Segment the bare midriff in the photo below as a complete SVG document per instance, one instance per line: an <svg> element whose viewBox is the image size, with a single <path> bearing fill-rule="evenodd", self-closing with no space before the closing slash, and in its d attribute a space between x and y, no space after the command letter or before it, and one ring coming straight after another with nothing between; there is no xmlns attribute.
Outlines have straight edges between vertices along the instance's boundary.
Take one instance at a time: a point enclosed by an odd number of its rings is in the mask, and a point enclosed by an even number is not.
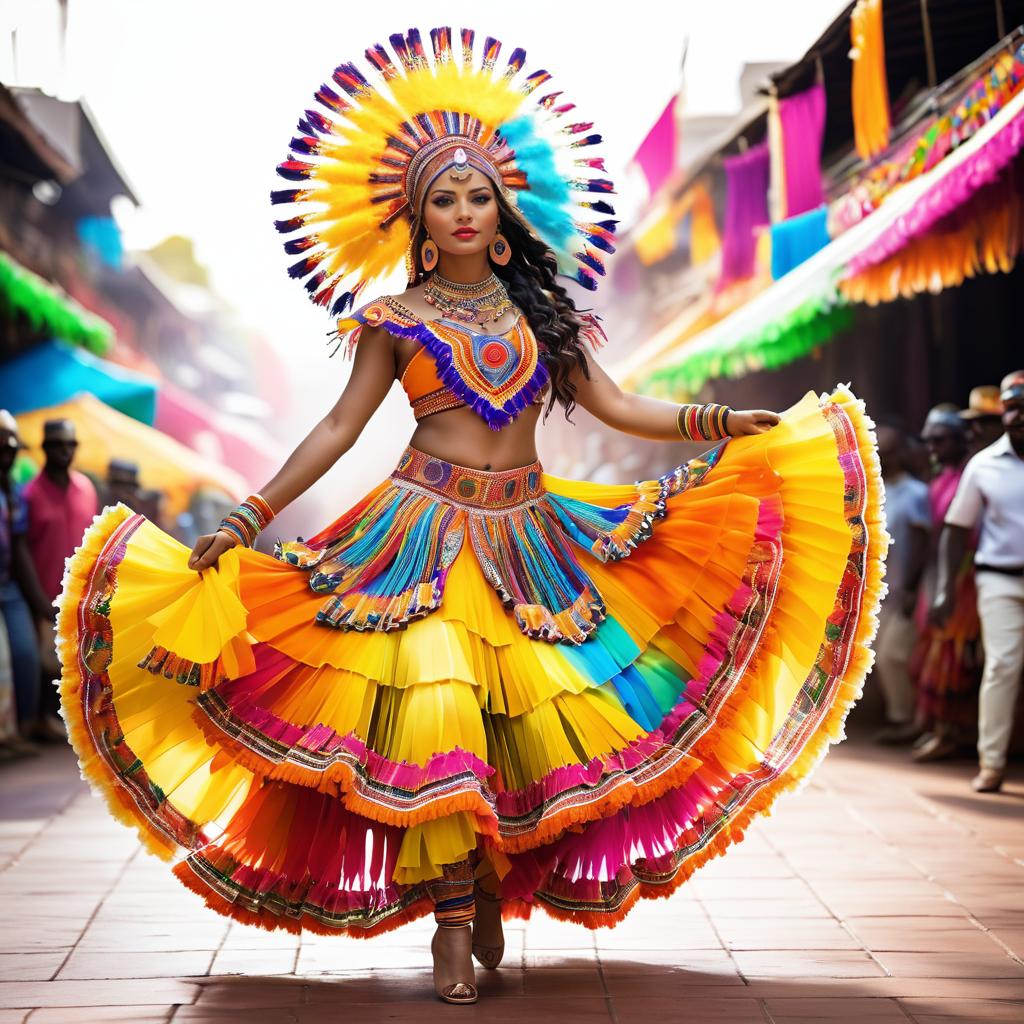
<svg viewBox="0 0 1024 1024"><path fill-rule="evenodd" d="M542 406L532 405L499 431L491 430L481 417L467 407L453 409L428 416L419 422L410 440L411 445L421 451L455 464L486 471L500 471L529 465L538 459L535 439L536 427Z"/></svg>

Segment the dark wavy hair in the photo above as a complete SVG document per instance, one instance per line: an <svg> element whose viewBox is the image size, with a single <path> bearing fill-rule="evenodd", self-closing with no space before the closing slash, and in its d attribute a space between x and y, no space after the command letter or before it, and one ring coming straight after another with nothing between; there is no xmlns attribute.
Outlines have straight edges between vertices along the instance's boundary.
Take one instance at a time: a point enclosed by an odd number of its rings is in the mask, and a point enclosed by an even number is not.
<svg viewBox="0 0 1024 1024"><path fill-rule="evenodd" d="M546 245L531 234L518 215L498 192L493 190L499 211L500 230L508 241L512 254L509 264L502 266L491 263L492 269L505 286L512 301L525 316L538 342L541 357L550 375L551 386L544 414L545 419L557 402L563 407L568 421L575 406L575 386L570 380L573 369L577 368L589 379L586 359L580 343L581 322L574 302L556 278L557 262L555 255ZM427 236L421 219L417 230L413 250L415 276L412 284L419 284L426 276L420 257L420 246Z"/></svg>

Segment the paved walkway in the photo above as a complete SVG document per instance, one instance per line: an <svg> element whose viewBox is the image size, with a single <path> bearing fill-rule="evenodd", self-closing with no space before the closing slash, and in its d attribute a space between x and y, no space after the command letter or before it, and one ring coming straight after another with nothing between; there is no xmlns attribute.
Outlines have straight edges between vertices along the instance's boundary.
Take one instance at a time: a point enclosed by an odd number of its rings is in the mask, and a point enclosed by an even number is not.
<svg viewBox="0 0 1024 1024"><path fill-rule="evenodd" d="M784 797L775 816L756 827L727 857L712 863L670 900L643 903L620 928L595 934L539 916L529 925L509 928L506 964L494 975L479 971L481 1002L474 1008L445 1007L431 997L427 922L410 926L371 942L317 937L303 939L230 925L177 885L160 862L139 852L130 833L113 823L79 780L69 749L0 769L0 1024L210 1022L265 1024L464 1021L659 1022L770 1024L1024 1021L1024 772L999 796L978 797L969 791L970 763L922 768L909 765L904 756L852 742L838 748L802 795Z"/></svg>

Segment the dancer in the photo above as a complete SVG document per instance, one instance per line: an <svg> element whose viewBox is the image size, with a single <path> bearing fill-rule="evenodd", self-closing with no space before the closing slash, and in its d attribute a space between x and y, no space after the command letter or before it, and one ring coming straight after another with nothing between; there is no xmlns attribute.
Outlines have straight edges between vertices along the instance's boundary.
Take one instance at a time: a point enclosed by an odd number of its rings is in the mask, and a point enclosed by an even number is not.
<svg viewBox="0 0 1024 1024"><path fill-rule="evenodd" d="M433 912L435 993L450 1004L477 1001L472 958L492 969L502 958L501 917L527 917L538 908L593 929L619 922L641 898L666 896L708 858L724 851L783 790L798 785L836 738L868 666L886 544L874 441L860 403L846 390L805 398L784 414L672 403L620 392L587 349L602 336L597 318L576 308L555 272L595 287L615 229L589 125L566 117L573 105L542 89L548 72L526 73L519 48L498 68L499 42L487 38L479 61L474 33L434 29L429 57L416 30L366 51L378 84L347 63L316 94L323 111L306 110L281 173L302 183L272 197L294 211L278 224L312 299L338 317L337 338L355 357L344 394L267 485L188 551L123 505L101 515L68 568L60 618L64 710L85 774L156 854L186 853L173 872L220 914L264 927L371 936ZM257 533L350 449L397 376L418 424L393 473L308 541L279 541L275 559L250 549ZM708 441L708 453L653 480L610 485L553 478L537 462L534 434L544 415L569 415L576 403L617 429L648 439ZM353 308L354 299L405 261L409 289Z"/></svg>

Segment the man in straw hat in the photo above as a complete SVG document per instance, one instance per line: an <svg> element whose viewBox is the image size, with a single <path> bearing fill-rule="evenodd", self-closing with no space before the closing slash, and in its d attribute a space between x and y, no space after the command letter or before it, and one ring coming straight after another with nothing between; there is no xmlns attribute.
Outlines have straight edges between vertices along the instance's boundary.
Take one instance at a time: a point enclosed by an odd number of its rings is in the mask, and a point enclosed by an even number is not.
<svg viewBox="0 0 1024 1024"><path fill-rule="evenodd" d="M960 417L964 420L971 443L971 455L995 442L1004 433L1001 419L1002 409L1000 398L1000 388L995 385L983 385L972 388L969 395L968 407L960 412Z"/></svg>
<svg viewBox="0 0 1024 1024"><path fill-rule="evenodd" d="M979 771L971 784L977 792L996 792L1002 787L1016 701L1024 662L1024 369L1005 376L1001 385L1003 435L969 461L947 514L940 544L940 580L931 616L937 624L944 624L953 610L957 569L963 558L971 529L981 526L975 561L979 611L985 658L979 701Z"/></svg>

